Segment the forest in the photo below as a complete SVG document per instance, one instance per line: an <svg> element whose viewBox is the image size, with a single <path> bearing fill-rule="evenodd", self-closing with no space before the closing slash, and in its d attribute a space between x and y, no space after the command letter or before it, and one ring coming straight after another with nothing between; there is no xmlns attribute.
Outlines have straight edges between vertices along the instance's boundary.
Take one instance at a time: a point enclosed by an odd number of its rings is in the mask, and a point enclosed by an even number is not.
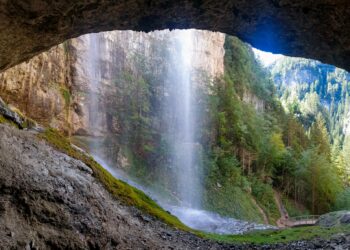
<svg viewBox="0 0 350 250"><path fill-rule="evenodd" d="M346 123L349 110L349 100L350 80L348 73L335 67L304 59L284 58L265 69L255 57L251 47L234 37L226 36L225 47L225 72L223 76L213 80L201 75L201 79L208 88L196 88L197 101L193 108L199 110L195 123L199 132L194 136L198 144L196 156L204 170L203 178L198 177L205 188L203 207L223 215L252 221L263 222L263 218L256 210L256 203L264 210L270 223L275 223L280 215L274 196L276 192L281 195L285 206L291 216L306 214L321 214L335 210L350 209L349 171L350 167L350 138L345 136ZM171 119L171 114L166 114L160 104L164 95L158 94L164 90L164 72L177 71L175 64L158 70L156 75L141 55L135 55L135 64L138 74L126 68L122 77L115 83L120 92L121 109L109 111L121 121L120 127L123 132L115 136L125 144L123 150L131 161L131 167L128 171L131 177L158 190L171 199L176 200L176 193L172 192L174 183L170 180L169 171L175 171L167 160L170 152L166 136L169 132L164 124L160 124L164 113ZM160 45L156 52L161 55L167 52ZM199 105L208 107L200 111ZM301 81L297 84L295 78Z"/></svg>
<svg viewBox="0 0 350 250"><path fill-rule="evenodd" d="M265 69L256 61L250 48L234 37L226 37L225 75L214 91L212 109L215 137L211 144L212 160L209 170L212 178L208 183L229 182L228 186L239 183L242 190L250 186L253 195L273 217L276 209L273 207L272 188L283 194L290 214L301 213L292 207L293 201L306 207L309 214L321 214L333 210L349 209L349 165L348 158L350 154L348 138L344 134L344 125L349 103L349 75L344 71L331 66L327 67L309 60L284 58L276 62L270 69ZM306 67L314 67L310 74L317 79L306 87L307 83L297 82L292 87L286 79L286 73L296 77L305 77ZM259 110L244 102L244 96L247 92L264 101L264 111Z"/></svg>

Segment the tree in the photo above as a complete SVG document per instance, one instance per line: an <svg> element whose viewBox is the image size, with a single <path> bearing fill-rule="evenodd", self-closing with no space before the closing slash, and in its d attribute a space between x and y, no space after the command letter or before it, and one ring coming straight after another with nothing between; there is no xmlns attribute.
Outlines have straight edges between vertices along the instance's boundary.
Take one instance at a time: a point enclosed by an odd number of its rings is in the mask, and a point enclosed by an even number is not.
<svg viewBox="0 0 350 250"><path fill-rule="evenodd" d="M323 155L329 160L331 159L331 148L328 134L327 130L323 116L319 113L316 118L316 120L312 125L310 131L310 138L311 142L314 146L318 148L318 152Z"/></svg>
<svg viewBox="0 0 350 250"><path fill-rule="evenodd" d="M325 155L319 153L319 149L317 148L311 148L303 152L302 156L298 164L297 177L296 185L299 193L299 200L302 200L306 202L308 206L314 214L321 214L329 211L335 202L338 195L342 190L341 181L333 164L329 161Z"/></svg>
<svg viewBox="0 0 350 250"><path fill-rule="evenodd" d="M261 171L260 169L261 174L263 177L268 176L272 176L273 171L274 173L274 168L279 165L282 161L285 153L286 153L286 149L282 139L282 134L280 133L273 133L266 137L264 138L263 144L259 153L259 165L261 165Z"/></svg>
<svg viewBox="0 0 350 250"><path fill-rule="evenodd" d="M350 136L346 136L348 137L345 137L342 153L343 163L344 164L339 166L341 170L341 175L343 179L345 185L349 187L350 185Z"/></svg>

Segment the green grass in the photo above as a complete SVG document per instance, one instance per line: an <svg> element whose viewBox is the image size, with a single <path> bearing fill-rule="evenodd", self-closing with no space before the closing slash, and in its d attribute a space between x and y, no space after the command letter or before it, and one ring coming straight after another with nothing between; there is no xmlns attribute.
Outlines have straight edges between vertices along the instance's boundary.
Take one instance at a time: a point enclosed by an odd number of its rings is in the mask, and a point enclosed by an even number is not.
<svg viewBox="0 0 350 250"><path fill-rule="evenodd" d="M242 190L242 188L233 184L235 183L228 183L230 184L223 183L221 188L216 187L214 184L208 188L207 194L207 198L205 204L206 208L209 210L215 211L224 216L236 218L259 223L264 223L263 218L258 209L252 202L252 198L250 194Z"/></svg>
<svg viewBox="0 0 350 250"><path fill-rule="evenodd" d="M186 231L190 231L194 233L196 232L189 228L182 223L174 216L164 210L149 197L141 191L131 186L126 183L115 178L91 157L72 147L70 141L59 133L59 132L53 129L48 129L43 133L38 135L40 138L45 140L55 148L60 151L72 157L80 160L92 169L94 175L104 186L111 194L124 204L127 205L136 207L145 212L157 218L171 226Z"/></svg>
<svg viewBox="0 0 350 250"><path fill-rule="evenodd" d="M339 233L350 232L350 225L346 226L343 226L328 228L316 226L291 228L282 230L267 230L258 232L254 232L242 235L224 235L206 234L205 237L218 241L222 242L231 243L243 243L266 244L283 243L300 240L309 240L318 237L325 239L329 238L333 235Z"/></svg>

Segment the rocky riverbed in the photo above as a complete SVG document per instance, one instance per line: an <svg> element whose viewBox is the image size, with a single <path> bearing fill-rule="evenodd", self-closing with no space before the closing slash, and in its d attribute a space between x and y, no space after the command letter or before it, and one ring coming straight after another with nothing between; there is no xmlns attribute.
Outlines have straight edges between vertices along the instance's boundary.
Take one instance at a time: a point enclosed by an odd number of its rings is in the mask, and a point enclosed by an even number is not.
<svg viewBox="0 0 350 250"><path fill-rule="evenodd" d="M192 234L176 230L134 208L122 205L118 200L114 199L92 175L92 171L83 163L57 151L36 137L35 132L23 131L0 124L0 249L166 249L350 249L350 235L343 234L335 235L331 240L324 240L302 241L293 243L262 246L246 245L233 245L223 244L200 238Z"/></svg>

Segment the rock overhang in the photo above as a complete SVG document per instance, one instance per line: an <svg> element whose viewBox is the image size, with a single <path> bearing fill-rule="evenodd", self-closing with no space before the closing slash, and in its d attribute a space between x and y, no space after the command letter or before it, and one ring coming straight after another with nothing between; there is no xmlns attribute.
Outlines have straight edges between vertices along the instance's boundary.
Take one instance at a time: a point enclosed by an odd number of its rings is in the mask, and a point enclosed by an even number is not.
<svg viewBox="0 0 350 250"><path fill-rule="evenodd" d="M79 36L86 33L114 30L132 30L149 32L153 30L168 29L181 29L192 28L223 32L227 34L234 35L260 49L292 56L311 58L346 69L350 71L350 2L346 0L321 0L317 1L301 0L233 0L229 1L205 0L177 0L132 0L116 1L112 0L96 1L77 0L73 1L63 0L59 1L41 0L5 0L0 2L0 72L30 58L70 38Z"/></svg>

